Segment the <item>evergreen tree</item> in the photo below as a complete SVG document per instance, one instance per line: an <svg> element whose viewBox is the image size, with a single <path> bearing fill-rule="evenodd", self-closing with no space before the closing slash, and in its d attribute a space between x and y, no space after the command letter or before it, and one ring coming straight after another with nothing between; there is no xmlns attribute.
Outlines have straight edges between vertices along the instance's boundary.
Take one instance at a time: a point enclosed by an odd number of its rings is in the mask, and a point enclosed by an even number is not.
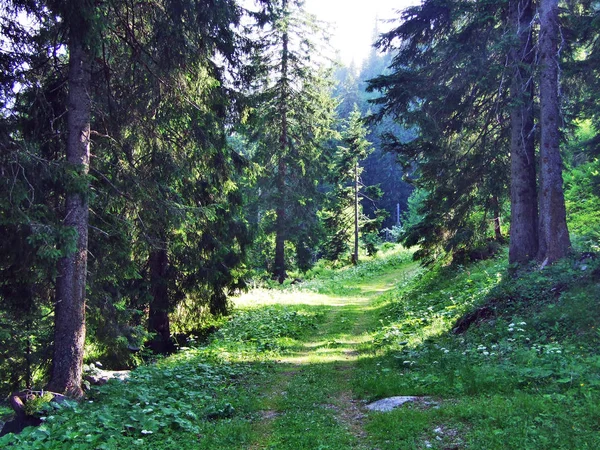
<svg viewBox="0 0 600 450"><path fill-rule="evenodd" d="M81 387L85 337L86 280L87 270L89 207L89 181L87 177L89 171L90 157L91 83L91 61L97 50L93 46L96 41L94 18L95 13L93 2L86 0L54 11L65 18L69 30L68 49L69 55L66 154L67 170L72 173L73 181L66 191L64 221L65 226L73 228L77 234L75 249L59 261L56 285L54 322L54 349L51 376L48 386L50 390L78 398L84 394Z"/></svg>
<svg viewBox="0 0 600 450"><path fill-rule="evenodd" d="M259 185L261 201L268 212L264 215L273 221L267 227L268 234L274 233L274 258L270 269L277 280L282 283L287 276L288 262L286 255L286 243L291 243L295 248L299 266L305 269L309 266L310 252L318 223L316 213L319 207L318 180L323 178L321 159L323 144L331 136L334 108L327 75L319 68L317 47L314 40L322 32L312 16L305 13L300 2L293 0L281 0L270 5L266 12L266 21L263 28L261 53L255 62L256 71L263 75L253 88L254 106L247 126L252 140L256 143L253 160L259 164L263 171Z"/></svg>
<svg viewBox="0 0 600 450"><path fill-rule="evenodd" d="M396 45L399 51L393 61L391 74L378 77L371 82L370 88L382 91L384 96L374 101L384 107L379 116L389 114L418 129L419 137L407 144L389 135L387 143L409 161L417 162L419 170L418 185L429 192L423 211L425 220L404 237L407 244L421 243L422 248L417 255L428 258L434 257L440 246L455 253L480 242L488 233L487 217L493 214L495 235L499 236L498 215L508 180L508 155L511 163L511 227L510 262L526 262L538 255L538 232L546 228L545 219L554 221L545 200L540 203L544 216L539 228L537 203L534 111L535 65L533 24L534 12L532 2L519 0L498 3L431 0L405 11L402 25L381 37L380 45L387 49ZM545 233L539 244L552 240L561 248L569 248L564 217L564 201L558 193L562 191L558 143L550 144L545 136L552 128L542 126L543 145L542 186L545 196L552 191L557 223L563 224ZM557 88L545 83L551 65L542 64L541 98L545 98ZM542 31L539 47L558 63L556 53L544 49L547 45ZM479 227L470 222L478 209L483 220ZM511 149L509 153L497 152L499 148ZM552 188L544 184L544 176L550 181ZM553 147L552 158L545 152ZM542 123L548 119L542 111ZM556 17L550 21L557 27ZM555 108L554 121L559 114Z"/></svg>
<svg viewBox="0 0 600 450"><path fill-rule="evenodd" d="M357 265L359 256L359 237L361 230L366 242L368 253L372 255L376 250L371 238L373 233L377 234L384 216L380 214L374 219L370 219L362 214L361 200L366 197L371 201L380 196L380 190L374 186L365 186L361 180L362 168L359 164L374 150L366 137L368 132L364 124L357 104L349 118L345 129L342 133L343 146L338 146L330 172L333 189L329 194L329 206L324 213L324 221L329 234L326 250L327 257L334 260L339 258L348 248L348 244L353 238L352 262Z"/></svg>
<svg viewBox="0 0 600 450"><path fill-rule="evenodd" d="M0 228L16 239L13 245L2 245L0 321L12 329L34 330L24 339L2 334L0 340L20 356L12 368L0 363L0 378L8 370L26 372L12 376L11 389L23 382L31 386L34 365L43 366L50 339L48 320L52 318L54 300L53 283L56 278L55 351L50 388L79 396L84 329L89 324L90 338L105 352L114 356L113 365L130 364L131 352L143 341L148 309L152 311L151 331L161 331L161 345L169 340L168 315L179 301L190 298L218 313L226 312L226 295L243 284L239 270L248 238L244 222L240 217L240 197L235 181L245 162L226 146L226 130L237 95L228 88L240 79L236 76L247 41L235 32L242 11L234 1L165 1L145 4L115 1L100 4L82 3L73 9L62 3L9 2L14 16L1 15L10 45L19 50L0 60L3 68L1 132L3 137L0 169L2 186ZM25 10L37 21L28 32L16 19L17 12ZM60 154L64 148L72 149L77 142L79 153ZM18 297L24 300L23 308L12 308ZM88 160L89 144L93 138L93 159ZM70 212L62 219L64 200ZM89 250L83 250L89 229ZM69 279L74 280L77 289L67 286ZM84 309L86 286L90 294ZM65 321L69 312L78 314ZM19 81L20 91L12 89Z"/></svg>
<svg viewBox="0 0 600 450"><path fill-rule="evenodd" d="M538 247L538 217L534 123L534 91L533 68L534 55L533 31L533 4L530 0L520 1L515 0L509 3L509 32L514 38L515 44L510 47L509 56L511 65L510 110L511 144L511 220L509 262L527 262L536 256Z"/></svg>
<svg viewBox="0 0 600 450"><path fill-rule="evenodd" d="M384 136L384 147L398 154L405 168L417 168L413 184L429 193L423 204L423 221L405 232L404 241L407 245L421 244L416 257L431 261L444 249L455 254L485 243L488 230L488 217L493 217L498 209L496 200L504 199L508 181L509 137L507 105L508 97L505 87L504 28L497 25L504 22L505 12L500 4L486 2L431 1L406 10L398 27L382 36L378 45L385 50L397 49L389 72L370 81L369 90L379 90L383 95L373 101L382 108L374 114L377 120L388 115L418 135L409 141L390 132Z"/></svg>
<svg viewBox="0 0 600 450"><path fill-rule="evenodd" d="M408 198L412 190L411 186L403 180L406 171L410 173L411 167L405 168L396 160L395 154L387 152L383 149L381 135L392 133L404 140L410 140L414 134L398 125L389 117L385 117L378 123L371 123L368 129L367 139L373 144L373 150L362 163L363 171L361 177L365 185L379 185L383 193L381 197L369 202L365 202L362 206L364 214L371 218L376 218L376 211L384 211L388 213L382 224L385 228L397 225L397 211L398 205L403 212L406 208ZM341 67L335 72L336 86L334 92L340 103L337 109L338 114L341 119L348 119L356 103L364 117L372 114L373 106L369 104L369 99L373 98L373 94L368 94L365 90L367 85L366 80L383 74L391 60L391 53L380 54L374 48L360 69Z"/></svg>

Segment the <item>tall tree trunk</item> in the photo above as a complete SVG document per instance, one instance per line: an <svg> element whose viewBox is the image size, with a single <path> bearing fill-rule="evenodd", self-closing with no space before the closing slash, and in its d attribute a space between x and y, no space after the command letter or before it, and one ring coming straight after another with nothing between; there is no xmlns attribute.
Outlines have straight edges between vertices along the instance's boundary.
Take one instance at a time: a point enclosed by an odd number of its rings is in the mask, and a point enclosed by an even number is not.
<svg viewBox="0 0 600 450"><path fill-rule="evenodd" d="M276 183L278 194L276 210L276 229L275 250L274 273L276 279L282 284L287 277L285 260L286 220L286 206L287 201L286 184L287 170L286 157L288 150L288 94L289 82L288 78L289 38L288 32L284 31L282 38L282 58L281 62L280 97L280 103L281 125L279 141L280 150ZM282 7L287 12L287 0L283 0Z"/></svg>
<svg viewBox="0 0 600 450"><path fill-rule="evenodd" d="M66 193L64 225L75 228L77 235L76 250L72 255L62 258L58 264L58 276L56 281L54 351L49 390L77 398L83 395L81 384L85 334L85 302L88 234L88 182L78 191L72 190ZM66 151L67 162L80 177L87 176L89 169L90 125L91 108L90 93L91 66L87 46L87 27L85 23L71 25L69 48L69 60L68 135ZM83 14L87 13L82 5Z"/></svg>
<svg viewBox="0 0 600 450"><path fill-rule="evenodd" d="M526 262L535 258L538 250L536 168L533 129L533 83L532 76L533 54L531 23L533 19L533 8L530 0L513 0L510 4L510 19L515 33L518 39L518 44L510 53L512 74L511 93L511 216L509 262Z"/></svg>
<svg viewBox="0 0 600 450"><path fill-rule="evenodd" d="M166 248L155 248L150 253L149 258L150 280L150 292L152 299L150 303L148 326L148 331L156 335L150 343L151 349L156 353L169 353L172 349L170 334L169 309L168 282L168 256Z"/></svg>
<svg viewBox="0 0 600 450"><path fill-rule="evenodd" d="M287 166L282 156L280 156L276 184L278 191L278 195L276 211L276 229L275 246L274 277L282 284L287 277L285 259L286 218L286 203L285 199L286 195L285 191L286 187L285 178L286 178Z"/></svg>
<svg viewBox="0 0 600 450"><path fill-rule="evenodd" d="M540 7L540 37L539 41L541 73L540 90L541 130L540 167L540 216L538 260L551 263L567 255L571 246L567 227L562 174L562 161L560 153L560 133L559 129L560 111L558 94L559 90L559 57L558 44L559 34L558 11L558 0L541 0Z"/></svg>
<svg viewBox="0 0 600 450"><path fill-rule="evenodd" d="M358 265L359 235L359 178L358 174L359 168L358 163L356 163L354 169L354 250L352 258L352 262L354 265Z"/></svg>

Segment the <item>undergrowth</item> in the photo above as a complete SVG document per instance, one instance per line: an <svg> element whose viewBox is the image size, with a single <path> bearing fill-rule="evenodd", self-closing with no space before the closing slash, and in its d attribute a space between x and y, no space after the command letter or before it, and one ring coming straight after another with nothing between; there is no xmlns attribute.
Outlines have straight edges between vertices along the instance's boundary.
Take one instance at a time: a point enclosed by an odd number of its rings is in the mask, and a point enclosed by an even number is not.
<svg viewBox="0 0 600 450"><path fill-rule="evenodd" d="M374 335L374 350L378 354L375 372L372 362L365 359L355 381L356 390L363 398L372 399L396 395L421 395L437 398L441 406L433 410L395 412L388 416L375 415L369 423L370 432L383 437L376 442L383 448L443 448L449 444L469 448L501 449L508 448L544 449L551 448L600 448L600 356L597 351L600 341L600 262L593 256L584 259L580 256L564 260L550 267L508 268L504 257L463 267L436 267L417 278L409 288L390 293L380 321L381 325ZM471 322L465 332L458 333L458 320L471 314ZM409 432L404 424L409 416L418 430ZM438 432L445 427L450 433Z"/></svg>
<svg viewBox="0 0 600 450"><path fill-rule="evenodd" d="M355 293L356 286L361 281L402 267L412 260L414 249L406 249L400 246L396 246L389 249L381 251L372 257L366 259L356 266L348 266L338 269L328 266L326 261L321 261L312 269L306 275L306 280L299 285L301 289L314 292L321 294L331 294L341 296Z"/></svg>
<svg viewBox="0 0 600 450"><path fill-rule="evenodd" d="M0 448L47 449L225 449L256 448L257 442L276 448L322 448L434 449L457 448L484 449L600 449L600 260L593 254L574 256L546 268L508 266L505 254L490 260L462 266L436 266L424 271L411 262L411 251L399 249L364 262L355 267L338 270L318 266L305 282L285 288L284 304L239 309L206 344L134 370L127 382L112 381L102 387L92 389L83 403L50 404L43 412L46 422L19 435L0 438ZM353 422L356 434L348 434L339 418L345 415L336 392L343 383L346 395L366 401L398 395L428 396L428 402L405 406L388 413L367 412ZM361 310L343 299L363 297L366 290L377 297ZM313 348L315 353L297 363L284 365L277 361L298 356L300 348ZM345 353L336 347L360 341L356 352ZM361 317L363 325L360 339L349 334ZM310 334L315 335L314 346L304 347ZM320 298L313 305L305 291ZM363 314L378 314L377 321Z"/></svg>
<svg viewBox="0 0 600 450"><path fill-rule="evenodd" d="M280 307L268 307L249 311L240 311L215 334L209 345L184 351L178 354L132 371L126 382L112 380L104 386L92 388L83 402L50 403L42 412L44 423L38 428L28 428L20 435L8 435L0 439L0 448L39 449L109 449L132 448L165 449L199 449L234 448L252 439L251 423L256 383L270 373L270 361L280 352L293 345L295 339L314 328L319 318L317 314Z"/></svg>

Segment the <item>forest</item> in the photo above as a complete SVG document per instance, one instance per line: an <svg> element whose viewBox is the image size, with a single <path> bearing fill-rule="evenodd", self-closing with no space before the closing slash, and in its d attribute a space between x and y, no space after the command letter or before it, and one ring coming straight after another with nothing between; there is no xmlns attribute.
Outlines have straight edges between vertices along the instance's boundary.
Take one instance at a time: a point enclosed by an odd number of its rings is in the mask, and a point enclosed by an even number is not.
<svg viewBox="0 0 600 450"><path fill-rule="evenodd" d="M53 420L20 437L1 437L0 444L25 448L292 448L511 448L529 438L529 448L595 448L599 408L589 406L598 396L597 326L600 226L599 3L583 0L426 0L398 12L387 32L373 24L373 48L363 64L347 66L330 55L328 25L306 11L302 0L0 0L0 399L0 418L12 410L18 420ZM292 392L291 372L302 375L302 386L327 384L326 359L299 370L291 355L319 329L328 338L324 348L357 362L336 367L355 375L337 381L345 390L328 394L350 434L334 434L329 445L287 440L302 418L276 431L282 413L272 405L256 407L240 392L267 383L269 370L278 371L273 386ZM408 416L420 430L412 441L381 417L359 421L355 398L372 400L398 394L399 386L422 399L472 395L472 404L394 413L400 422ZM492 385L511 398L492 397L499 412L505 400L521 415L512 422L485 428L476 420ZM533 416L542 417L555 401L566 403L545 435L514 429L528 413L525 404L536 395L542 399L529 405ZM131 404L119 382L91 387L85 373L98 369L131 372ZM86 431L69 425L86 402L103 401L108 409L88 413L99 421ZM258 438L245 428L255 413L268 422L268 436ZM159 443L159 428L198 437L202 444L173 436ZM172 409L192 391L201 407L187 406L189 414ZM172 376L186 380L171 393L158 391ZM581 422L577 439L561 421L569 416ZM117 412L142 405L139 417L120 418ZM430 438L422 431L451 417L461 424L439 425ZM369 335L350 349L345 348L350 333ZM476 359L472 374L455 353ZM316 424L313 432L330 433L328 425ZM64 440L47 447L52 432ZM502 370L515 380L498 383ZM163 411L149 422L147 409ZM375 380L367 367L385 371ZM568 363L556 355L570 353Z"/></svg>

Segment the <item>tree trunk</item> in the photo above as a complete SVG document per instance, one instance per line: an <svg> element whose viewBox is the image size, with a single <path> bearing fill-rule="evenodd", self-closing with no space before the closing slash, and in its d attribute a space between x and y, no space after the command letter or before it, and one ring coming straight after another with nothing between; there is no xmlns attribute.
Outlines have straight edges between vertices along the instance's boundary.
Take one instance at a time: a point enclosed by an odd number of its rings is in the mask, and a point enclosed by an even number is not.
<svg viewBox="0 0 600 450"><path fill-rule="evenodd" d="M54 348L51 376L48 389L77 398L83 395L81 384L85 334L85 302L88 234L88 180L76 184L85 186L77 191L73 189L66 193L64 225L75 228L77 235L76 249L74 253L61 259L58 264L58 274L56 282ZM81 25L73 26L70 34L69 51L68 137L66 151L67 162L79 177L86 177L89 170L89 155L91 103L89 93L91 74L90 57L86 48L86 32L77 32Z"/></svg>
<svg viewBox="0 0 600 450"><path fill-rule="evenodd" d="M280 99L281 126L279 140L279 150L280 150L276 183L278 194L276 212L276 229L275 250L274 273L275 278L282 284L287 277L285 259L286 219L286 204L287 200L286 185L287 170L286 157L288 150L288 124L287 120L288 108L288 91L289 85L288 81L289 35L285 30L282 37L282 58L281 62ZM285 11L287 8L287 0L284 0L282 6Z"/></svg>
<svg viewBox="0 0 600 450"><path fill-rule="evenodd" d="M540 216L538 260L547 263L551 263L567 255L571 246L567 227L562 174L562 161L560 153L560 133L559 129L560 111L558 94L559 90L559 57L558 44L559 34L558 11L558 0L541 0L540 7L540 38L539 42L541 71L540 92L541 133L540 164Z"/></svg>
<svg viewBox="0 0 600 450"><path fill-rule="evenodd" d="M156 334L150 343L151 349L156 353L164 354L169 353L172 349L172 344L170 336L169 307L168 282L168 256L166 248L160 248L152 250L149 256L150 282L150 293L152 298L150 305L148 327L148 331Z"/></svg>
<svg viewBox="0 0 600 450"><path fill-rule="evenodd" d="M494 195L492 198L492 208L494 216L494 232L496 241L501 242L503 239L501 227L501 216L500 205L498 197Z"/></svg>
<svg viewBox="0 0 600 450"><path fill-rule="evenodd" d="M358 253L359 249L359 178L358 173L359 167L357 162L354 169L354 235L354 250L352 258L352 263L357 266L359 257Z"/></svg>
<svg viewBox="0 0 600 450"><path fill-rule="evenodd" d="M535 150L533 131L533 85L532 74L533 56L531 24L533 19L533 10L530 0L513 0L510 5L510 18L514 31L518 38L518 44L510 53L512 74L511 91L511 215L509 258L510 263L523 263L535 258L538 250L536 173Z"/></svg>
<svg viewBox="0 0 600 450"><path fill-rule="evenodd" d="M285 182L287 167L283 157L280 157L280 161L278 165L278 171L276 184L278 191L278 196L276 212L276 227L275 250L275 259L274 274L279 283L283 283L287 276L285 260L285 246L286 224L286 218L285 199L286 195L285 188Z"/></svg>

